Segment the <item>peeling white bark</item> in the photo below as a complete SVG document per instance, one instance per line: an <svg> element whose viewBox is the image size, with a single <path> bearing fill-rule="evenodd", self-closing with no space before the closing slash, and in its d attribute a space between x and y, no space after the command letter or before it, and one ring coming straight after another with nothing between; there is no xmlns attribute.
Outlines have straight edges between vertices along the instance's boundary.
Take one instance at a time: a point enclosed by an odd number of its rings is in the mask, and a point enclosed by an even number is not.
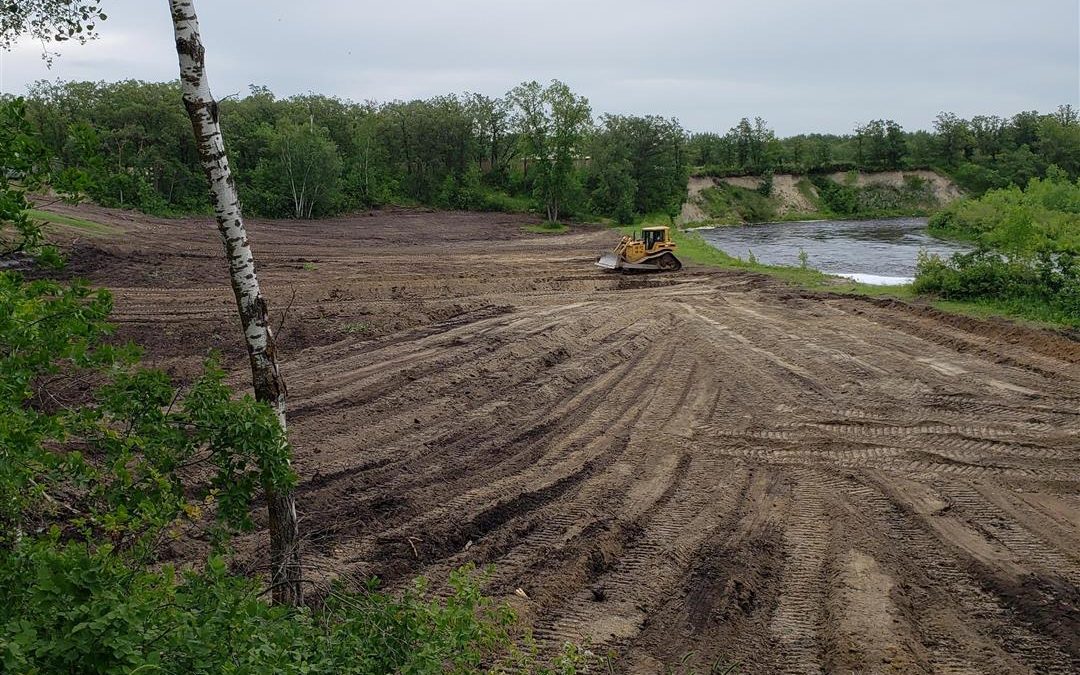
<svg viewBox="0 0 1080 675"><path fill-rule="evenodd" d="M184 104L192 123L202 166L209 182L210 196L229 267L231 281L248 350L256 399L270 404L274 408L282 428L286 429L286 388L275 359L274 340L269 322L266 304L261 296L254 260L243 221L240 202L230 170L218 119L218 105L211 94L205 70L205 51L201 42L197 18L192 0L170 0ZM302 601L300 556L297 517L292 492L283 493L267 485L267 497L271 546L271 582L275 602L297 605Z"/></svg>

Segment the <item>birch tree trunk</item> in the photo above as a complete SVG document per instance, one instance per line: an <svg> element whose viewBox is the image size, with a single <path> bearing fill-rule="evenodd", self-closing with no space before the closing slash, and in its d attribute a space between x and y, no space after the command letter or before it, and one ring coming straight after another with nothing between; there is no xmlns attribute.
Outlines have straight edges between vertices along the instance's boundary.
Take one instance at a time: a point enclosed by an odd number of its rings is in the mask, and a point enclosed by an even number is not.
<svg viewBox="0 0 1080 675"><path fill-rule="evenodd" d="M269 324L267 306L261 295L253 258L242 217L240 203L228 162L218 120L218 105L211 95L204 63L205 50L201 42L196 14L192 0L170 0L184 104L192 123L202 166L209 182L210 196L229 267L230 276L249 357L256 399L272 405L284 432L286 428L286 388L275 359L275 343ZM292 491L282 491L267 483L265 487L269 519L272 594L275 603L298 605L302 600L298 523Z"/></svg>

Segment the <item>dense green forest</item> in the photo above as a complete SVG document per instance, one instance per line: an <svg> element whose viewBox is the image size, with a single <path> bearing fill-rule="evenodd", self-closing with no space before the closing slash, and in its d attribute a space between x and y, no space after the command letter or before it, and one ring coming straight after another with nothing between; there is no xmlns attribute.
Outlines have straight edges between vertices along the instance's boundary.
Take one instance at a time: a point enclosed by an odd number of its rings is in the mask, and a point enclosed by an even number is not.
<svg viewBox="0 0 1080 675"><path fill-rule="evenodd" d="M280 99L264 87L253 86L245 96L222 99L219 114L246 210L262 216L308 218L390 204L420 204L457 209L538 211L549 219L606 217L624 224L643 214L676 214L686 194L686 177L691 173L724 176L787 172L813 174L833 171L932 168L946 173L971 193L1025 183L1055 165L1073 179L1080 174L1080 126L1075 109L1065 105L1049 115L1023 111L1010 118L979 116L967 120L945 112L936 117L933 131L906 132L892 120L872 120L846 135L806 134L779 139L762 118L741 120L725 134L688 134L676 120L658 116L594 115L587 99L556 80L549 84L524 83L500 98L471 94L437 96L424 100L358 103L315 94ZM27 95L27 117L55 159L57 188L81 191L100 204L135 208L158 214L208 212L207 195L177 83L126 82L37 82ZM829 210L843 215L858 196L835 190L824 196Z"/></svg>
<svg viewBox="0 0 1080 675"><path fill-rule="evenodd" d="M252 87L247 96L220 101L220 118L242 198L248 211L265 216L307 218L387 204L423 204L456 209L546 211L548 218L594 214L628 221L636 213L676 211L686 192L686 134L676 120L653 116L603 115L595 122L588 101L555 80L547 86L526 82L499 99L475 94L441 96L423 100L360 104L315 94L278 99L266 88ZM78 190L103 205L131 207L158 214L208 211L206 189L176 83L116 82L37 82L27 96L28 118L56 159L58 188Z"/></svg>
<svg viewBox="0 0 1080 675"><path fill-rule="evenodd" d="M855 170L867 171L933 169L946 173L967 191L976 194L1010 185L1024 186L1031 178L1043 176L1050 165L1055 165L1072 178L1080 177L1080 120L1076 109L1066 104L1053 113L1021 112L1009 118L981 115L967 120L943 111L933 122L933 131L905 132L899 124L890 120L873 120L857 127L850 135L802 134L779 139L763 119L743 119L725 134L703 133L691 135L688 145L691 161L702 175L727 176L763 174L767 172L805 174Z"/></svg>

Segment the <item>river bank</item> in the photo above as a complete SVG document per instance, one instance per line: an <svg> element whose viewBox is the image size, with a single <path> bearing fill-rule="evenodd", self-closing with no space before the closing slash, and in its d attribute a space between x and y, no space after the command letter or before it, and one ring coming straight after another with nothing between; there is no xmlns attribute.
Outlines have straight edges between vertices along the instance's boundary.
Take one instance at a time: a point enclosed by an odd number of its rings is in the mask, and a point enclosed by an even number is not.
<svg viewBox="0 0 1080 675"><path fill-rule="evenodd" d="M770 264L762 261L755 249L753 257L732 255L712 244L702 236L710 232L752 232L770 224L757 224L747 227L708 224L695 227L673 228L671 235L677 246L677 254L684 264L757 273L784 281L796 288L845 296L859 296L889 300L897 300L927 309L937 310L951 314L986 320L1005 319L1019 324L1058 331L1063 329L1073 339L1077 339L1077 333L1067 324L1034 316L1018 307L989 302L959 300L917 294L912 283L898 283L898 279L880 279L881 275L853 272L843 276L826 273L813 267L808 259L806 266L796 257L794 264ZM669 224L659 213L632 226L622 226L614 228L624 234L634 234L643 226ZM772 224L788 228L794 225L829 222L830 218ZM969 242L952 239L936 239L943 245L967 246ZM831 221L850 226L851 221Z"/></svg>
<svg viewBox="0 0 1080 675"><path fill-rule="evenodd" d="M811 175L777 174L770 176L739 176L727 177L693 176L688 181L688 197L678 220L685 226L700 224L743 224L785 221L860 219L911 216L927 216L961 197L963 192L947 177L929 170L911 171L861 172L838 172Z"/></svg>
<svg viewBox="0 0 1080 675"><path fill-rule="evenodd" d="M767 265L811 267L824 273L882 285L910 283L915 275L917 259L921 253L946 257L970 248L963 244L938 239L928 234L926 218L897 218L842 221L828 220L762 224L751 227L723 227L699 230L699 235L708 243L735 257L756 260Z"/></svg>

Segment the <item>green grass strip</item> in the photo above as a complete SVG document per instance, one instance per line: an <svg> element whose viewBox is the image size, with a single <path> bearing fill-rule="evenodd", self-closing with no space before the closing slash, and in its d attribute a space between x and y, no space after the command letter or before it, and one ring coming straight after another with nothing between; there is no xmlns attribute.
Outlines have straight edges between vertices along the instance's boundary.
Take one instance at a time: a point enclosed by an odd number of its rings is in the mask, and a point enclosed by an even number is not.
<svg viewBox="0 0 1080 675"><path fill-rule="evenodd" d="M104 235L115 234L122 232L119 228L88 220L61 215L45 211L35 209L31 209L26 212L32 219L43 221L47 223L71 227L86 231L91 233Z"/></svg>
<svg viewBox="0 0 1080 675"><path fill-rule="evenodd" d="M735 269L765 274L805 289L844 294L891 298L910 301L919 298L910 285L877 285L861 283L824 273L812 268L767 265L734 257L711 245L697 232L672 229L672 237L677 245L676 254L683 262L724 269ZM1036 327L1053 328L1077 328L1069 317L1053 313L1040 306L1018 303L930 300L928 304L941 311L978 318L1005 318ZM616 227L622 234L633 235L642 225ZM652 224L662 224L657 217Z"/></svg>

